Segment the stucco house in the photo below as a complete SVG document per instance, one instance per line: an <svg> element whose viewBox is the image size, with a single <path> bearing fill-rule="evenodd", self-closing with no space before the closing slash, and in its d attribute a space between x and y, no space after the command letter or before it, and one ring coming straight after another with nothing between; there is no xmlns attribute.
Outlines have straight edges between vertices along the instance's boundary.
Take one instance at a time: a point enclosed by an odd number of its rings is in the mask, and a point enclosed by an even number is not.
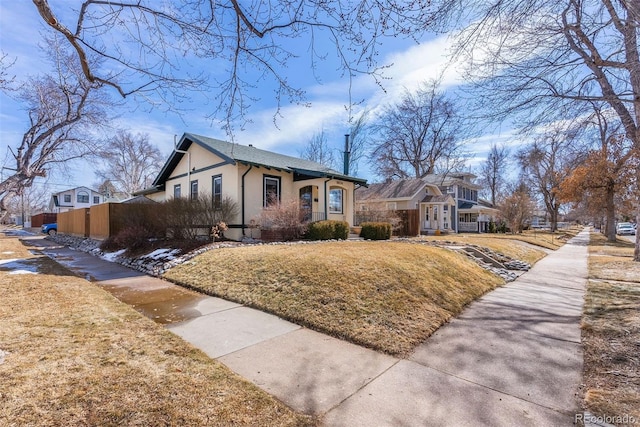
<svg viewBox="0 0 640 427"><path fill-rule="evenodd" d="M62 191L52 194L48 207L48 212L53 213L59 213L81 208L88 208L94 205L100 204L104 202L104 196L100 193L87 187L81 186L78 187Z"/></svg>
<svg viewBox="0 0 640 427"><path fill-rule="evenodd" d="M368 188L358 189L356 193L356 207L359 212L374 209L402 210L413 211L417 213L419 220L419 232L427 235L436 230L456 232L488 232L489 223L497 217L498 211L485 201L478 198L478 192L482 187L473 183L475 175L468 173L455 173L446 175L440 175L432 174L420 179L412 179L396 180L378 184L370 184Z"/></svg>
<svg viewBox="0 0 640 427"><path fill-rule="evenodd" d="M180 197L197 197L201 194L211 195L214 202L228 197L237 203L240 213L229 222L225 237L239 241L245 236L260 238L260 232L254 228L263 209L274 203L296 200L307 214L307 219L315 221L325 219L344 220L353 226L354 210L354 192L356 188L366 185L366 180L350 176L317 163L260 149L251 145L247 146L193 134L185 133L179 141L150 188L139 193L157 201Z"/></svg>

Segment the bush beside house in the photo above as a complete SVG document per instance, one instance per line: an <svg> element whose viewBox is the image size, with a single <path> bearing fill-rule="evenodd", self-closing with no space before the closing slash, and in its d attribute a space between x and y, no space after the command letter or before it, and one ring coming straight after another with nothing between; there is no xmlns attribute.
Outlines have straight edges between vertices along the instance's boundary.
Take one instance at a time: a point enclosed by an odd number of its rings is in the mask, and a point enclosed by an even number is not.
<svg viewBox="0 0 640 427"><path fill-rule="evenodd" d="M360 235L363 239L370 240L387 240L391 238L392 232L392 226L390 223L378 222L366 222L361 224L362 228Z"/></svg>
<svg viewBox="0 0 640 427"><path fill-rule="evenodd" d="M309 240L344 240L348 239L349 233L349 224L345 221L327 220L311 223L309 224L306 236Z"/></svg>

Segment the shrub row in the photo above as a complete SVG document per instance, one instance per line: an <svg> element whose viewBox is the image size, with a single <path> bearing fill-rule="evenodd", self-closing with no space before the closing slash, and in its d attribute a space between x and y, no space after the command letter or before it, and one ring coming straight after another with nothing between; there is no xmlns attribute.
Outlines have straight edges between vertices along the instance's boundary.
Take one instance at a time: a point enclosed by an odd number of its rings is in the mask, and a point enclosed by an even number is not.
<svg viewBox="0 0 640 427"><path fill-rule="evenodd" d="M361 230L360 235L363 239L374 240L386 240L391 238L392 231L392 227L390 223L382 222L366 222L361 224L362 229Z"/></svg>
<svg viewBox="0 0 640 427"><path fill-rule="evenodd" d="M349 225L346 221L327 220L315 222L309 224L306 237L311 240L329 240L333 239L338 240L347 240L349 233Z"/></svg>

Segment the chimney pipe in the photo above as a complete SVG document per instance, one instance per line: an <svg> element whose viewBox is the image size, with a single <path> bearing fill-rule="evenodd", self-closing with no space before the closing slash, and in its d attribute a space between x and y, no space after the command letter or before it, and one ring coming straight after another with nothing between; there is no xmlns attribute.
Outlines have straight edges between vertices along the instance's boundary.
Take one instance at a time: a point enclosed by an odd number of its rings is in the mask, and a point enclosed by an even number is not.
<svg viewBox="0 0 640 427"><path fill-rule="evenodd" d="M349 139L350 135L349 134L345 134L345 144L343 169L343 174L346 176L350 175L349 174L350 152Z"/></svg>

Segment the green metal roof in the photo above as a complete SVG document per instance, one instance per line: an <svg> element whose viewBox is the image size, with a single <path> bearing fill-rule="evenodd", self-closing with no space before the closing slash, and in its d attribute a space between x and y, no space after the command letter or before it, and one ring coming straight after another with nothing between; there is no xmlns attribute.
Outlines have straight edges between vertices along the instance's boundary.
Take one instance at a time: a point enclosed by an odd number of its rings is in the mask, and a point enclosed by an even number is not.
<svg viewBox="0 0 640 427"><path fill-rule="evenodd" d="M256 148L251 145L247 146L193 134L185 133L182 137L177 148L184 151L188 149L193 142L222 158L226 164L247 164L294 173L294 178L298 180L320 177L332 178L366 185L366 180L342 174L319 163L276 153ZM171 174L184 154L174 151L169 158L153 183L154 187L162 186Z"/></svg>

